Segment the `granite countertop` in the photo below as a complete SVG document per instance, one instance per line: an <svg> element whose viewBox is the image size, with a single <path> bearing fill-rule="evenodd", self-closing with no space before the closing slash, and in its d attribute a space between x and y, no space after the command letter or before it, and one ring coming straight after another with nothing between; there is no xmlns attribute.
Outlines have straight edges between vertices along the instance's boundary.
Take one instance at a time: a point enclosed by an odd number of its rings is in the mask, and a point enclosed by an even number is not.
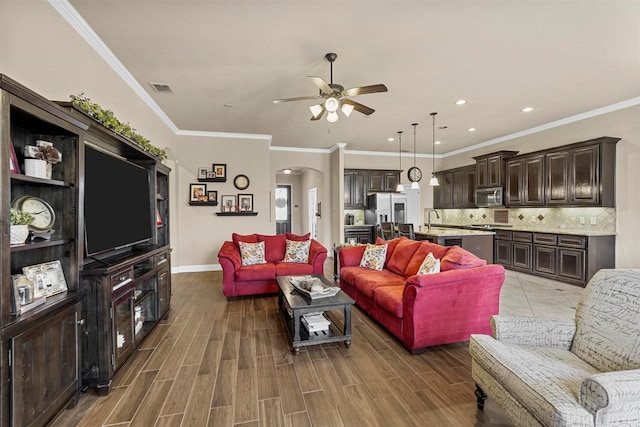
<svg viewBox="0 0 640 427"><path fill-rule="evenodd" d="M351 225L345 225L345 228L356 227L375 227L375 225L369 224L353 224Z"/></svg>
<svg viewBox="0 0 640 427"><path fill-rule="evenodd" d="M432 223L432 227L430 231L425 230L419 231L414 231L415 235L426 236L464 236L489 235L493 235L496 233L494 231L486 230L473 230L458 228L434 227Z"/></svg>
<svg viewBox="0 0 640 427"><path fill-rule="evenodd" d="M558 229L550 228L546 229L522 227L523 226L506 226L502 227L498 225L492 225L494 230L520 231L525 232L545 233L554 234L588 236L601 236L616 235L617 233L613 232L609 232L585 230L578 230ZM455 224L432 224L432 230L435 228L446 228L455 230L461 227L469 227L469 225Z"/></svg>

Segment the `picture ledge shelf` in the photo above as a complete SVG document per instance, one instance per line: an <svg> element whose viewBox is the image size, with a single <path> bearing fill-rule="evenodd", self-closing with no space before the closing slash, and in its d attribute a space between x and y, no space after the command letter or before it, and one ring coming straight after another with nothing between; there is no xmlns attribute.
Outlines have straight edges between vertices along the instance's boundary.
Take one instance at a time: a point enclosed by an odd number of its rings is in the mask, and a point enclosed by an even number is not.
<svg viewBox="0 0 640 427"><path fill-rule="evenodd" d="M218 206L218 202L193 202L191 201L190 200L189 205L194 206Z"/></svg>
<svg viewBox="0 0 640 427"><path fill-rule="evenodd" d="M217 217L218 216L254 216L258 215L258 212L216 212Z"/></svg>
<svg viewBox="0 0 640 427"><path fill-rule="evenodd" d="M228 180L225 178L198 178L198 182L225 182Z"/></svg>

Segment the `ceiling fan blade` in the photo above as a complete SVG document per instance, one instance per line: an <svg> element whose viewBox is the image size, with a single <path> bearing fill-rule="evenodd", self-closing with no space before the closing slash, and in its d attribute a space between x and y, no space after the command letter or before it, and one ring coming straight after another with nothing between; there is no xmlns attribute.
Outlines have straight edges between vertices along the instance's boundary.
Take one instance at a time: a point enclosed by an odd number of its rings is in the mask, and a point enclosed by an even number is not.
<svg viewBox="0 0 640 427"><path fill-rule="evenodd" d="M323 92L327 93L331 93L333 90L322 78L314 76L307 76L312 79L313 83Z"/></svg>
<svg viewBox="0 0 640 427"><path fill-rule="evenodd" d="M353 96L373 93L384 92L388 91L387 87L383 84L378 84L374 85L360 87L352 88L343 91L343 96Z"/></svg>
<svg viewBox="0 0 640 427"><path fill-rule="evenodd" d="M317 96L308 96L298 97L279 99L273 100L273 103L278 103L294 101L305 100L318 99L322 97L315 95Z"/></svg>
<svg viewBox="0 0 640 427"><path fill-rule="evenodd" d="M371 115L375 110L371 108L359 103L352 100L346 99L345 99L341 102L344 104L352 105L356 111L366 115Z"/></svg>

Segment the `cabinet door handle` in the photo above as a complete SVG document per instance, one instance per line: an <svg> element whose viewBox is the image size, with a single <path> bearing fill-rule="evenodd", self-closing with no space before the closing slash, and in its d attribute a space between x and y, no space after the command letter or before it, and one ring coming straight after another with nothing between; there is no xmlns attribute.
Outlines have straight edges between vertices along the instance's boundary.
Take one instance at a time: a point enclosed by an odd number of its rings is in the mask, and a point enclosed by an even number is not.
<svg viewBox="0 0 640 427"><path fill-rule="evenodd" d="M83 326L85 324L85 320L84 318L77 321L77 323L78 325Z"/></svg>
<svg viewBox="0 0 640 427"><path fill-rule="evenodd" d="M163 263L167 261L167 259L165 258L163 259L159 261L158 261L157 265L163 264Z"/></svg>

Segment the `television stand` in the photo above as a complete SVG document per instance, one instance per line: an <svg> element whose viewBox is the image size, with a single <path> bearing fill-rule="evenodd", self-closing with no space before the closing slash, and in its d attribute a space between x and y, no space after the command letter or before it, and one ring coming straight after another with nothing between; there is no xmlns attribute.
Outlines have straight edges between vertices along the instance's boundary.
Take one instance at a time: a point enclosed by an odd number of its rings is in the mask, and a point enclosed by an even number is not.
<svg viewBox="0 0 640 427"><path fill-rule="evenodd" d="M109 393L111 381L115 373L134 352L148 334L168 312L171 294L170 269L170 246L146 245L115 256L92 261L86 264L81 274L84 291L83 307L85 311L86 333L83 338L83 355L82 378L84 387L95 386L98 394L105 395Z"/></svg>

